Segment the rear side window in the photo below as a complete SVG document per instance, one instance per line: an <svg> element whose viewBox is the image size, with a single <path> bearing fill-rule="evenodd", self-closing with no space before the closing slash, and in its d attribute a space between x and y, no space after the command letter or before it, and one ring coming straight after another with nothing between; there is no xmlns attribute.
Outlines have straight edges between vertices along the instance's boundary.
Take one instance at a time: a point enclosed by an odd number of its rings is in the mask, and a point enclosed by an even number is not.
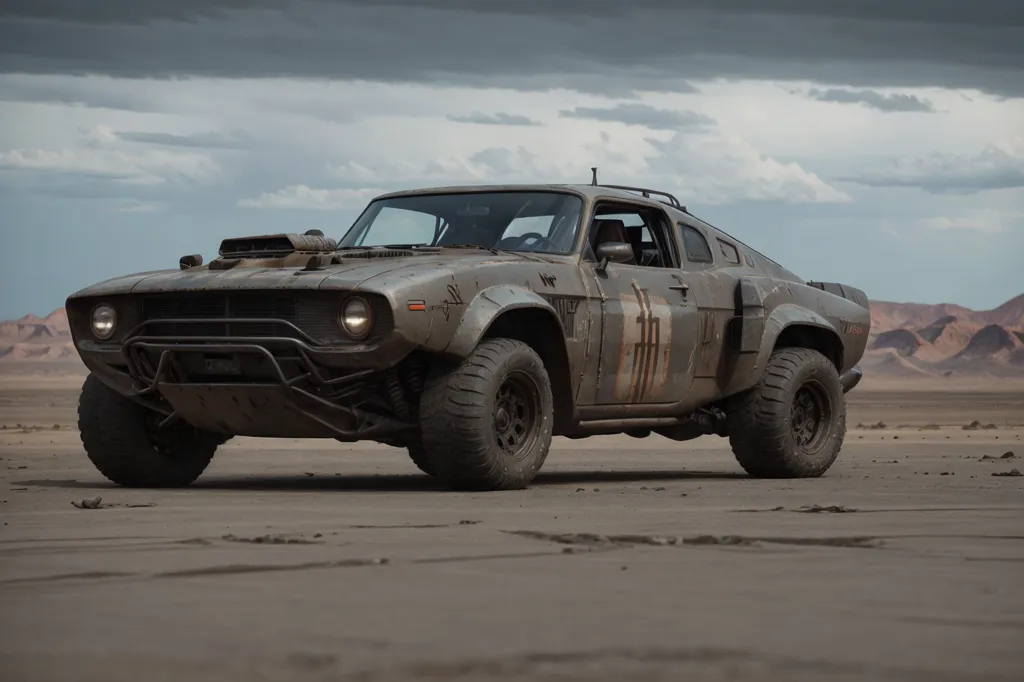
<svg viewBox="0 0 1024 682"><path fill-rule="evenodd" d="M726 261L731 264L740 264L740 257L737 248L732 244L720 239L718 241L723 255Z"/></svg>
<svg viewBox="0 0 1024 682"><path fill-rule="evenodd" d="M713 258L712 253L707 241L701 233L694 228L679 222L678 227L679 227L687 260L693 263L713 263Z"/></svg>

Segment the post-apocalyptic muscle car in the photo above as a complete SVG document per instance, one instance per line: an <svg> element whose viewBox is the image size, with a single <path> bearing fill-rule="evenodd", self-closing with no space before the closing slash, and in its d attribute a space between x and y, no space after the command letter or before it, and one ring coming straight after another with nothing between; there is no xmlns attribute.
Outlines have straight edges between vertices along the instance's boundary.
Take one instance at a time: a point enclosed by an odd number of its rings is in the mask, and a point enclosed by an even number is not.
<svg viewBox="0 0 1024 682"><path fill-rule="evenodd" d="M655 434L681 442L704 435L727 437L742 468L755 477L814 477L826 471L837 457L845 435L845 395L858 381L871 319L864 291L839 283L805 281L767 257L689 213L672 194L598 183L595 171L593 184L453 187L400 192L375 197L338 242L317 231L226 239L209 265L199 255L182 256L177 269L127 275L91 286L68 297L67 308L76 348L90 371L80 398L79 425L85 451L101 473L121 486L183 486L200 477L219 445L236 435L376 441L407 450L416 467L458 490L525 488L545 462L553 435L575 438L623 433L640 439Z"/></svg>

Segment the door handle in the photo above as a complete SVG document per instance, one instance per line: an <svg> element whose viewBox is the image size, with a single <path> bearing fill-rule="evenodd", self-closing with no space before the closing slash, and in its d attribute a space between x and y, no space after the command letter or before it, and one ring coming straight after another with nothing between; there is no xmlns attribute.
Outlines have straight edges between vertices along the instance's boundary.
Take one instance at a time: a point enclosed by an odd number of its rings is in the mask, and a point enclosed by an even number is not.
<svg viewBox="0 0 1024 682"><path fill-rule="evenodd" d="M670 285L669 289L681 292L683 299L687 299L690 288L689 284L686 283L680 275L673 273L672 277L677 283L673 285Z"/></svg>

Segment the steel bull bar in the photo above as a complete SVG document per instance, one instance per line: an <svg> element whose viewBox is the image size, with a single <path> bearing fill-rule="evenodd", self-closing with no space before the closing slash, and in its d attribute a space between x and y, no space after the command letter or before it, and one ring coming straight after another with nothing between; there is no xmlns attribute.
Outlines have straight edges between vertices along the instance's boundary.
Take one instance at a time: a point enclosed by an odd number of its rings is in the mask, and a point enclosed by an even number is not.
<svg viewBox="0 0 1024 682"><path fill-rule="evenodd" d="M129 372L140 398L159 395L174 409L165 422L180 418L202 428L240 435L285 436L303 434L353 441L412 429L413 425L354 407L332 402L299 385L327 389L340 389L376 373L376 369L358 370L336 378L326 377L311 357L311 339L294 325L283 320L217 319L170 319L152 320L138 326L133 333L150 324L273 323L291 327L301 338L274 336L246 337L174 336L131 335L122 346ZM260 382L189 382L182 359L189 355L228 355L240 361L245 356L256 358L268 371ZM289 350L295 355L286 359L299 365L299 373L289 378L272 348ZM306 428L295 424L295 416L310 421ZM150 359L158 356L155 367Z"/></svg>

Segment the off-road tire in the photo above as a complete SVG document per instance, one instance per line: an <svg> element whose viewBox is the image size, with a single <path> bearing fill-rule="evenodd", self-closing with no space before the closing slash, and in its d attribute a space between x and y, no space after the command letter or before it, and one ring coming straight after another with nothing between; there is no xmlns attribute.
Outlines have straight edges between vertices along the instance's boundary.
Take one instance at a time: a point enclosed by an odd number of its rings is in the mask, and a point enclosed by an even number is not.
<svg viewBox="0 0 1024 682"><path fill-rule="evenodd" d="M549 451L553 428L553 400L550 381L542 360L534 350L521 341L494 337L481 342L468 357L458 363L434 363L427 377L420 403L421 434L424 450L439 478L452 488L459 490L509 490L526 488L543 465Z"/></svg>
<svg viewBox="0 0 1024 682"><path fill-rule="evenodd" d="M182 421L167 425L154 437L153 421L163 420L163 416L121 395L90 374L83 384L78 409L78 424L81 440L90 461L109 481L126 487L158 488L187 486L199 477L210 463L218 446L230 437L199 430Z"/></svg>
<svg viewBox="0 0 1024 682"><path fill-rule="evenodd" d="M408 453L412 461L420 471L431 476L436 476L436 470L429 455L420 443L415 443L407 446Z"/></svg>
<svg viewBox="0 0 1024 682"><path fill-rule="evenodd" d="M846 404L836 367L821 352L804 348L784 348L773 351L759 384L733 399L728 412L729 443L738 462L749 475L760 478L808 478L821 476L836 460L845 436L846 426ZM805 415L819 413L816 420L807 420ZM821 429L805 425L819 422Z"/></svg>

